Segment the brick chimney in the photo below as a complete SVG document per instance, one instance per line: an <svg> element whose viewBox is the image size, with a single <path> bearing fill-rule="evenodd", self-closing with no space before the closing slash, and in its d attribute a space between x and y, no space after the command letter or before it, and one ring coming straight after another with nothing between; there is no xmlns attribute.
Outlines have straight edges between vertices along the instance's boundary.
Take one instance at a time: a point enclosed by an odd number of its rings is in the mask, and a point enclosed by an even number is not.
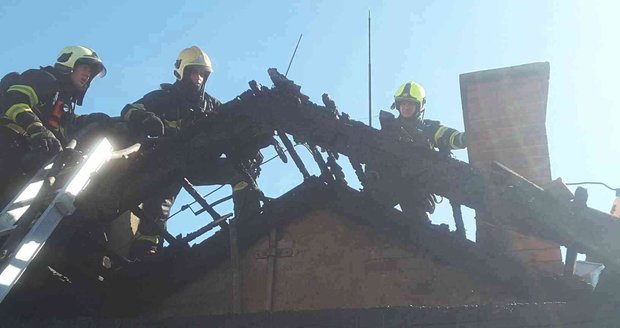
<svg viewBox="0 0 620 328"><path fill-rule="evenodd" d="M484 171L488 169L493 161L498 161L540 186L548 185L551 181L550 165L545 122L549 79L549 63L543 62L462 74L460 78L461 97L468 142L468 153L470 163ZM562 259L559 245L554 243L533 238L498 226L491 217L481 217L482 213L477 213L477 243L491 251L504 255L513 256L534 267L556 273L562 273Z"/></svg>

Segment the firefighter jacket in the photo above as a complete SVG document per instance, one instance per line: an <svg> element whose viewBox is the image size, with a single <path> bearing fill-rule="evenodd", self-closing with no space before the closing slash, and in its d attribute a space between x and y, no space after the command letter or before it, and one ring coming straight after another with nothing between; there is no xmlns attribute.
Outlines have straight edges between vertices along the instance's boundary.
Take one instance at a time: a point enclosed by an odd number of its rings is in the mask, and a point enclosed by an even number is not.
<svg viewBox="0 0 620 328"><path fill-rule="evenodd" d="M121 112L121 116L134 128L140 128L136 126L145 112L151 112L158 116L163 122L165 127L165 134L175 133L182 129L183 126L199 118L204 116L209 112L215 110L221 105L220 101L206 93L202 97L193 90L186 90L179 80L173 84L161 84L161 89L150 92L136 102L126 105Z"/></svg>
<svg viewBox="0 0 620 328"><path fill-rule="evenodd" d="M0 90L0 125L18 135L27 136L33 128L42 126L50 130L63 144L66 140L67 130L75 120L74 110L78 92L72 90L71 83L67 76L63 76L52 67L48 66L37 69L28 70L20 75L15 74L14 80L9 83L7 90Z"/></svg>
<svg viewBox="0 0 620 328"><path fill-rule="evenodd" d="M402 172L398 170L388 170L388 168L378 168L366 165L367 183L365 187L375 199L392 207L399 203L403 212L410 212L415 217L428 220L425 212L433 213L435 208L435 196L427 189L427 183L422 179L416 180L416 184L407 186L404 190L395 188L403 184L398 181L402 181ZM395 136L395 138L407 140L424 147L438 148L443 151L466 148L466 135L454 129L443 126L437 121L427 120L420 120L414 117L408 119L401 116L397 118L392 114L386 111L380 111L381 132Z"/></svg>
<svg viewBox="0 0 620 328"><path fill-rule="evenodd" d="M419 120L414 117L410 118L405 118L400 115L397 119L390 113L381 110L380 117L380 121L382 126L382 130L386 130L393 133L404 133L408 136L412 137L422 134L427 140L431 147L435 147L444 150L462 149L467 147L466 133L441 125L439 121L427 120Z"/></svg>

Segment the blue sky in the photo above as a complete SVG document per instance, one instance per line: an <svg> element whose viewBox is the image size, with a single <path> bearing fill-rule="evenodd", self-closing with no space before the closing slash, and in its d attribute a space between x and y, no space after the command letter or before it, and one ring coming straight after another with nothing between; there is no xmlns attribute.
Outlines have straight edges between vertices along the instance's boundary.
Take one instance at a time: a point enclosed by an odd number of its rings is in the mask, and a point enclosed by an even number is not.
<svg viewBox="0 0 620 328"><path fill-rule="evenodd" d="M440 120L446 125L463 130L458 74L480 70L548 60L551 66L547 127L553 178L561 177L566 181L602 181L620 188L618 165L620 148L616 126L620 123L620 103L616 87L620 69L620 52L617 43L619 5L612 1L400 1L273 1L269 2L201 1L29 1L3 0L0 6L0 27L3 31L3 48L0 54L0 73L23 70L51 63L64 45L81 44L95 48L107 65L109 75L94 82L80 110L84 113L101 111L116 116L125 104L158 87L159 83L173 81L172 67L179 50L197 44L211 56L215 71L208 81L207 92L225 102L247 89L247 81L254 79L268 86L267 68L275 67L284 72L298 38L303 32L303 38L289 75L313 101L320 102L321 93L328 92L344 112L367 123L367 12L372 11L373 55L373 108L376 115L391 104L393 92L402 82L414 79L427 89L427 118ZM268 196L276 197L301 182L301 176L291 163L285 166L276 160L266 165L258 183ZM191 231L208 222L208 216L179 215L170 221L172 234ZM608 212L614 197L614 192L591 186L589 206ZM433 221L452 223L450 210L443 208L434 215ZM214 200L231 192L227 186L208 200ZM467 211L468 232L473 233L472 212ZM177 202L176 208L190 200L183 194ZM466 161L466 151L456 151L457 157ZM348 179L354 183L356 177L348 170ZM307 161L308 168L317 172L311 161ZM219 210L226 212L230 206L222 206ZM267 150L264 155L269 158L273 151ZM214 188L206 187L199 190L206 192Z"/></svg>

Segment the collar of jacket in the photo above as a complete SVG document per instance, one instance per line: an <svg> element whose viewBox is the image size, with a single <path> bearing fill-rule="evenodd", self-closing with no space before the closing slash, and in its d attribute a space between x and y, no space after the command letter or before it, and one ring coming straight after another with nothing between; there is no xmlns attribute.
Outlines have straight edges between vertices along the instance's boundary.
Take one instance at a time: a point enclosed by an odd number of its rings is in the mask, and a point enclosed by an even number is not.
<svg viewBox="0 0 620 328"><path fill-rule="evenodd" d="M417 127L421 126L422 122L421 120L414 116L415 117L406 118L402 116L398 115L400 116L396 119L404 126L411 127Z"/></svg>
<svg viewBox="0 0 620 328"><path fill-rule="evenodd" d="M173 85L174 89L176 89L179 94L190 103L199 103L201 99L201 94L200 90L191 83L187 81L183 80L177 80Z"/></svg>
<svg viewBox="0 0 620 328"><path fill-rule="evenodd" d="M52 75L58 82L58 84L60 95L64 100L66 102L74 102L78 104L76 105L81 105L83 98L85 94L86 90L77 90L73 85L69 74L64 74L60 72L52 66L48 66L42 67L40 69Z"/></svg>

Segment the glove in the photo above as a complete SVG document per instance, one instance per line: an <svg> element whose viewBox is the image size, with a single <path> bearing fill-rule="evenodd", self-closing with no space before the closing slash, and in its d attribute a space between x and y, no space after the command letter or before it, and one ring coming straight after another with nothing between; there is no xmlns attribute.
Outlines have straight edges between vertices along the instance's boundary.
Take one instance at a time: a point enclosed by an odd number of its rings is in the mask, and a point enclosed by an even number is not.
<svg viewBox="0 0 620 328"><path fill-rule="evenodd" d="M45 152L49 153L53 155L59 153L62 149L61 143L51 131L42 126L36 126L28 131L29 135L29 146L31 150Z"/></svg>
<svg viewBox="0 0 620 328"><path fill-rule="evenodd" d="M140 126L147 135L154 137L164 136L164 125L162 121L158 116L151 112L144 112L143 116L140 122Z"/></svg>
<svg viewBox="0 0 620 328"><path fill-rule="evenodd" d="M110 116L104 113L92 113L92 114L77 116L76 119L76 125L79 127L83 127L93 123L96 123L100 125L104 125L109 124L111 120Z"/></svg>

